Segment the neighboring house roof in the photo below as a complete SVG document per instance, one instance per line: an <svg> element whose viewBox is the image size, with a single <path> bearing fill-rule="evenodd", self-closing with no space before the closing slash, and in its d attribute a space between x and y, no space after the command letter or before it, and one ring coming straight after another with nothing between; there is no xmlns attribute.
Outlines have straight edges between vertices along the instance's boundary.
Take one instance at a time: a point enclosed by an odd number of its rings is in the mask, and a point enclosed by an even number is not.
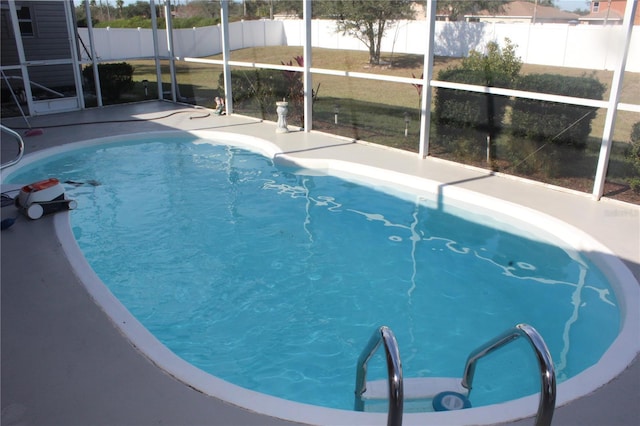
<svg viewBox="0 0 640 426"><path fill-rule="evenodd" d="M632 0L603 0L601 1L591 0L591 12L588 14L579 18L579 21L584 24L622 24L624 20L624 16L628 5ZM640 25L640 8L637 8L633 19L633 25Z"/></svg>
<svg viewBox="0 0 640 426"><path fill-rule="evenodd" d="M623 15L618 12L614 10L602 10L597 12L592 12L586 15L577 18L581 21L594 21L603 22L605 21L610 22L614 22L618 23L623 21Z"/></svg>
<svg viewBox="0 0 640 426"><path fill-rule="evenodd" d="M478 18L487 17L499 17L516 19L517 18L533 18L535 13L536 20L543 20L566 21L578 19L579 15L570 12L564 11L554 7L538 5L534 3L522 1L515 1L503 5L501 10L497 12L491 12L487 10L483 10L474 15L465 15L465 18L478 17Z"/></svg>
<svg viewBox="0 0 640 426"><path fill-rule="evenodd" d="M285 12L277 13L273 15L273 19L276 20L289 20L300 19L296 11L285 11Z"/></svg>

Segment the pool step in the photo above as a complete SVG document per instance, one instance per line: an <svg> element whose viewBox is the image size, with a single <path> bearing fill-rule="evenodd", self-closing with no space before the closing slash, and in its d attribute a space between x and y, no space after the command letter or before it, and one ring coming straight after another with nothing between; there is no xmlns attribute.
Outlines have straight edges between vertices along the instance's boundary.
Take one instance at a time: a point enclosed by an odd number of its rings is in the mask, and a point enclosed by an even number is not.
<svg viewBox="0 0 640 426"><path fill-rule="evenodd" d="M403 380L404 406L404 412L425 412L434 411L432 404L433 398L438 394L445 391L452 391L467 396L469 391L461 385L462 378L444 377L425 377L423 378L407 378ZM388 408L388 380L381 380L367 381L366 390L362 397L365 403L365 412L387 412Z"/></svg>

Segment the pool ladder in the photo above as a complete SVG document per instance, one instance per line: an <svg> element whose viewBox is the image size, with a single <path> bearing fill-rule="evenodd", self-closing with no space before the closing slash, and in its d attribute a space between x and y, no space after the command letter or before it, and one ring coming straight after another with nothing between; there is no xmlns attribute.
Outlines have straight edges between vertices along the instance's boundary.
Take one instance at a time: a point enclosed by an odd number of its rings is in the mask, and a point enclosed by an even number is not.
<svg viewBox="0 0 640 426"><path fill-rule="evenodd" d="M556 381L554 368L550 353L541 335L532 327L526 324L518 324L471 352L466 361L461 386L470 392L472 388L476 362L481 358L489 354L511 342L523 337L529 342L536 355L540 370L541 386L539 404L535 422L535 426L547 426L551 425L556 399ZM388 327L382 326L375 331L358 359L356 377L356 383L354 407L356 411L364 411L364 395L367 390L366 376L368 363L380 346L384 345L388 375L388 396L389 400L387 426L402 426L402 420L404 400L403 379L402 367L397 342L393 333Z"/></svg>
<svg viewBox="0 0 640 426"><path fill-rule="evenodd" d="M18 154L15 158L0 165L0 170L15 164L20 161L24 153L24 142L22 138L18 133L7 127L3 125L0 125L0 130L5 133L7 133L15 138L18 144Z"/></svg>

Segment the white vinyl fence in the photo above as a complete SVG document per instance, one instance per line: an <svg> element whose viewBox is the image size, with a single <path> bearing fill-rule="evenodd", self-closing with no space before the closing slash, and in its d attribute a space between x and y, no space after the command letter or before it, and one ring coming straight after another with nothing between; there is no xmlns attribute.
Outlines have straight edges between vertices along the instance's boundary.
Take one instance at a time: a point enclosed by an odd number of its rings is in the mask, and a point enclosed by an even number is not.
<svg viewBox="0 0 640 426"><path fill-rule="evenodd" d="M517 46L516 53L524 63L598 70L613 70L622 53L619 44L614 40L621 40L622 25L521 24L449 22L440 22L436 23L435 54L439 56L462 57L472 50L482 51L489 41L495 41L502 44L507 37ZM302 46L304 42L304 22L300 20L261 20L230 23L230 50L252 47L279 46ZM154 56L152 29L117 29L94 29L94 36L96 55L100 61L113 61L140 58L150 58ZM178 57L204 57L222 53L220 25L188 29L174 29L174 55ZM390 27L382 43L382 52L424 54L428 36L425 21L398 21ZM366 50L365 44L354 38L335 32L335 21L313 20L312 25L312 43L313 47L350 50ZM626 68L627 72L640 72L640 27L634 27ZM165 58L168 54L166 31L158 30L159 55ZM85 45L89 48L87 28L78 28L79 33ZM88 52L82 52L83 61L89 58Z"/></svg>

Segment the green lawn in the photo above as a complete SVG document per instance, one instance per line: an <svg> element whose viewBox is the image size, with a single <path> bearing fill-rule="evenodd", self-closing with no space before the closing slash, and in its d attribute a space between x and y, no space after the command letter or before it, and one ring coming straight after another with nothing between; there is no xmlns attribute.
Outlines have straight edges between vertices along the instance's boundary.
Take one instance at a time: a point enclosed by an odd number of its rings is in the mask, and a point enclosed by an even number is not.
<svg viewBox="0 0 640 426"><path fill-rule="evenodd" d="M313 83L315 96L313 129L417 152L419 133L419 93L413 85L364 79L314 74ZM451 143L439 141L436 132L432 133L432 155L483 167L525 176L530 178L591 193L598 158L606 111L600 109L592 123L592 132L585 150L560 150L552 145L534 146L529 141L515 140L503 135L496 141L497 158L489 164L486 160L485 147L468 141ZM324 49L313 49L312 67L408 77L421 77L424 58L420 55L397 54L382 56L385 65L369 66L367 52ZM638 113L618 112L606 192L609 196L640 204L640 195L634 193L628 188L627 179L637 173L630 167L624 156L629 140L632 125L640 119ZM218 87L222 66L183 62L176 62L176 71L182 99L206 107L214 106L214 97L221 94ZM231 60L255 63L286 64L303 53L301 47L279 47L241 49L231 53ZM156 98L155 67L152 61L129 61L135 67L134 78L137 87L124 100L144 97L143 80L148 80L148 97ZM611 86L612 72L606 71L587 72L579 69L541 66L524 64L521 73L549 73L575 76L590 75L607 85L606 100ZM263 101L262 107L256 99L247 99L234 104L234 112L276 121L275 96L272 101ZM640 91L640 73L625 73L621 102L637 103L637 95ZM434 77L442 69L459 64L460 60L453 58L436 58L434 62ZM289 125L302 126L301 112L290 104ZM162 65L164 90L169 91L169 65L166 60ZM338 108L338 124L335 124L335 109ZM210 59L223 59L220 54ZM409 127L405 138L405 125Z"/></svg>

